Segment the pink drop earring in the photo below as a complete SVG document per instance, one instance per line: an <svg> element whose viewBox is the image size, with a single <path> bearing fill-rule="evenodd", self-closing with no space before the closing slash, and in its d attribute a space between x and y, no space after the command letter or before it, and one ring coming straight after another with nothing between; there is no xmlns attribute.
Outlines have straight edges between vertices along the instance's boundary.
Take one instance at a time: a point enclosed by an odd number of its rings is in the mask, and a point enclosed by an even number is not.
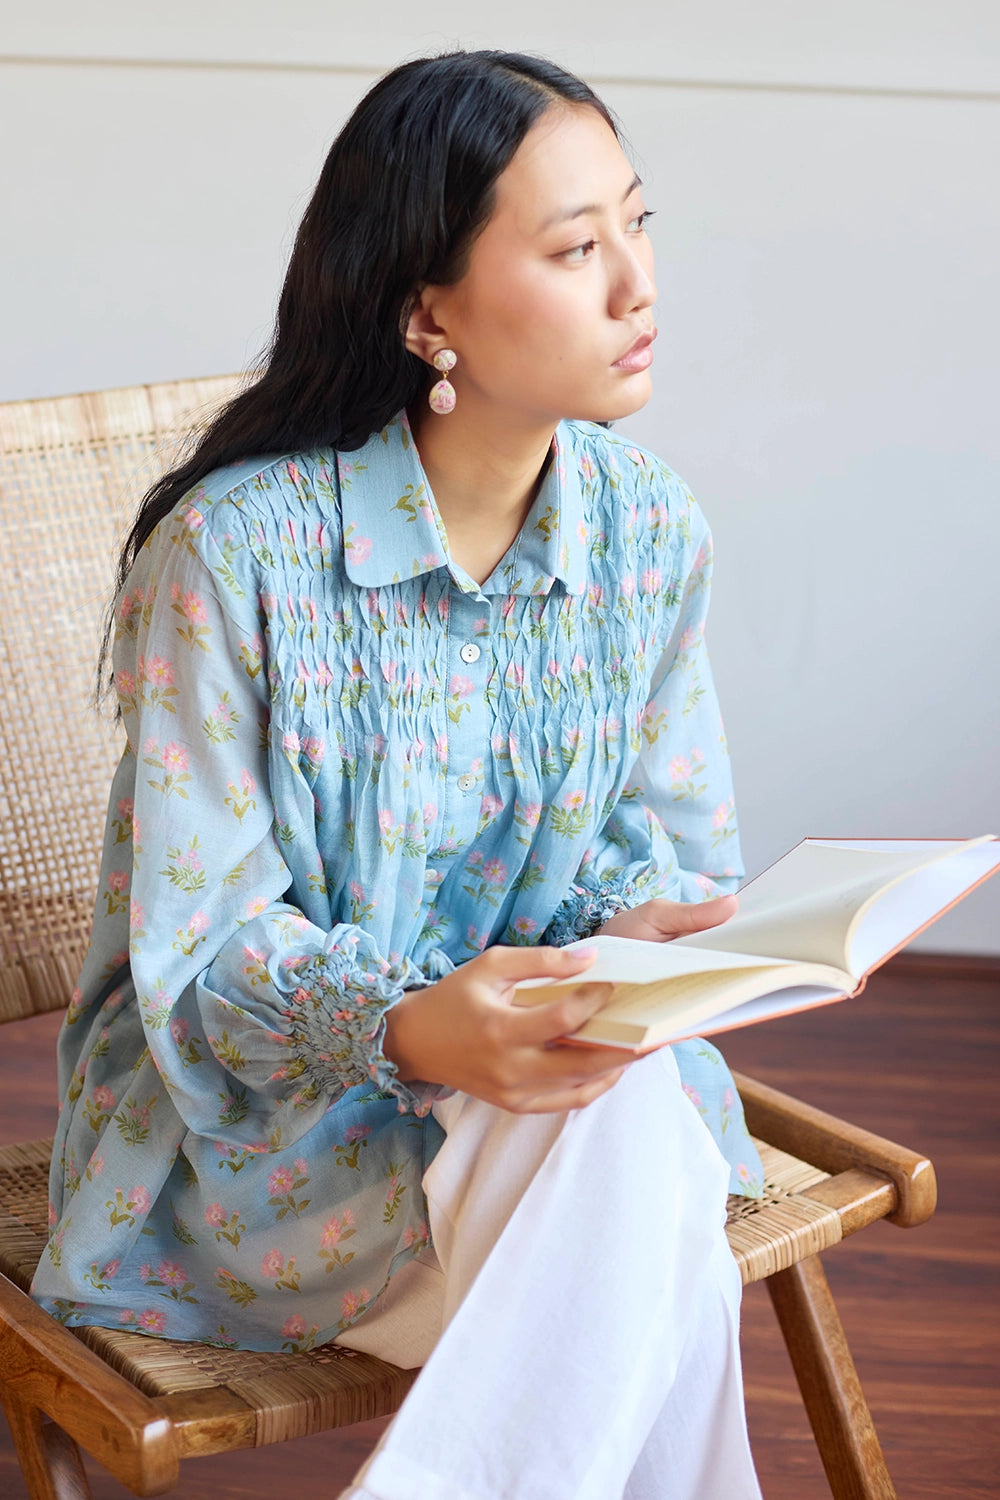
<svg viewBox="0 0 1000 1500"><path fill-rule="evenodd" d="M429 393L428 400L431 410L440 415L446 415L454 410L456 403L456 393L448 378L449 373L457 364L457 356L453 350L445 348L438 351L433 357L432 362L435 368L442 373L442 378L434 385Z"/></svg>

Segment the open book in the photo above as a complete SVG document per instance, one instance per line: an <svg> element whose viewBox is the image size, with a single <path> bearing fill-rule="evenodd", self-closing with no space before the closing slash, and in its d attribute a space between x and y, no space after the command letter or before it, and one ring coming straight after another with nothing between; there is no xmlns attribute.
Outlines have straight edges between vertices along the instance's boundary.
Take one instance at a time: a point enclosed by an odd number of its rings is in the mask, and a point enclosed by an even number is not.
<svg viewBox="0 0 1000 1500"><path fill-rule="evenodd" d="M1000 840L992 836L962 841L806 839L741 890L738 914L718 928L661 943L601 935L569 946L599 949L596 963L572 982L609 981L616 985L611 1001L574 1035L574 1040L645 1049L696 1034L710 1034L859 994L868 975L1000 867ZM517 986L515 1004L546 1004L572 985L539 978Z"/></svg>

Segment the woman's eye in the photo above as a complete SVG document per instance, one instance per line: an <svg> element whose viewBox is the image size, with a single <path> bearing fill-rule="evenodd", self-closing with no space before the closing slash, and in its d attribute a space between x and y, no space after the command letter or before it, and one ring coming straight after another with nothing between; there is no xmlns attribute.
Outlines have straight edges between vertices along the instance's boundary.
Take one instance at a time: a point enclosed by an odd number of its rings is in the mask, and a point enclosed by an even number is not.
<svg viewBox="0 0 1000 1500"><path fill-rule="evenodd" d="M565 260L578 263L586 260L596 247L596 241L592 239L582 244L561 253L561 257Z"/></svg>
<svg viewBox="0 0 1000 1500"><path fill-rule="evenodd" d="M644 210L629 222L626 229L630 232L639 233L644 229L647 221L654 215L655 211L651 210Z"/></svg>

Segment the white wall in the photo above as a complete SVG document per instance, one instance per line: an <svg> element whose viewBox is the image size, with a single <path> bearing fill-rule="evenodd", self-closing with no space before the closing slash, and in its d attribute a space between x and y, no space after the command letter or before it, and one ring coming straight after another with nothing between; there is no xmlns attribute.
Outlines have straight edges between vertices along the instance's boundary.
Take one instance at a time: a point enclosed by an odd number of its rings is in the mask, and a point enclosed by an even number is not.
<svg viewBox="0 0 1000 1500"><path fill-rule="evenodd" d="M754 871L806 833L949 834L1000 831L997 574L1000 563L997 246L1000 215L1000 9L990 0L844 0L836 7L790 0L621 0L617 7L510 0L497 26L485 4L323 4L318 0L178 0L155 16L122 0L96 0L85 12L61 0L4 19L0 59L0 187L7 225L0 242L0 400L240 368L263 344L293 230L333 133L375 75L398 60L455 43L542 50L584 73L622 115L649 187L661 287L656 396L628 427L686 476L712 518L719 556L711 640L737 772L747 863ZM985 887L923 940L931 948L1000 953L1000 895Z"/></svg>

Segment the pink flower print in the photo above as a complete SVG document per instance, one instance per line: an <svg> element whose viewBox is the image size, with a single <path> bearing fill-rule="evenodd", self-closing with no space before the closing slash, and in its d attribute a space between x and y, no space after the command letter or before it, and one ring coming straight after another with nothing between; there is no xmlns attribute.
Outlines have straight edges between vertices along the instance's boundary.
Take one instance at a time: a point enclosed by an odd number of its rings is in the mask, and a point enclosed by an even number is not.
<svg viewBox="0 0 1000 1500"><path fill-rule="evenodd" d="M727 1086L723 1094L722 1101L722 1107L724 1111L731 1111L735 1102L735 1097L732 1088Z"/></svg>
<svg viewBox="0 0 1000 1500"><path fill-rule="evenodd" d="M300 743L298 735L294 731L284 733L282 743L285 751L296 755L300 749Z"/></svg>
<svg viewBox="0 0 1000 1500"><path fill-rule="evenodd" d="M49 1200L48 1205L47 1222L50 1229L55 1227L58 1221L58 1216L51 1200Z"/></svg>
<svg viewBox="0 0 1000 1500"><path fill-rule="evenodd" d="M241 770L239 784L243 794L248 796L253 794L256 790L256 782L250 771L245 768Z"/></svg>
<svg viewBox="0 0 1000 1500"><path fill-rule="evenodd" d="M440 554L436 552L430 552L422 555L420 560L421 566L425 569L432 569L442 565L443 560Z"/></svg>
<svg viewBox="0 0 1000 1500"><path fill-rule="evenodd" d="M320 1242L323 1249L333 1249L339 1241L344 1227L341 1221L334 1216L325 1225L322 1231Z"/></svg>
<svg viewBox="0 0 1000 1500"><path fill-rule="evenodd" d="M93 1156L88 1166L88 1175L93 1178L98 1176L103 1172L105 1164L104 1160L102 1156Z"/></svg>
<svg viewBox="0 0 1000 1500"><path fill-rule="evenodd" d="M560 673L560 665L558 661L551 658L547 665L547 675L557 678Z"/></svg>
<svg viewBox="0 0 1000 1500"><path fill-rule="evenodd" d="M697 646L701 638L701 628L690 626L685 628L680 639L679 645L680 651L688 651Z"/></svg>
<svg viewBox="0 0 1000 1500"><path fill-rule="evenodd" d="M268 1178L268 1189L270 1194L274 1196L282 1195L292 1190L294 1183L294 1174L288 1166L279 1166L272 1170Z"/></svg>
<svg viewBox="0 0 1000 1500"><path fill-rule="evenodd" d="M185 1284L189 1280L186 1272L179 1264L165 1260L160 1263L157 1272L158 1279L168 1286L176 1286Z"/></svg>
<svg viewBox="0 0 1000 1500"><path fill-rule="evenodd" d="M467 931L467 946L471 947L479 951L483 951L486 946L488 938L488 933L479 934L474 924L469 924Z"/></svg>
<svg viewBox="0 0 1000 1500"><path fill-rule="evenodd" d="M580 674L587 671L587 662L579 653L574 656L571 666L571 671L575 674Z"/></svg>
<svg viewBox="0 0 1000 1500"><path fill-rule="evenodd" d="M293 485L298 485L300 477L298 468L294 461L289 460L286 464L286 471L290 480Z"/></svg>
<svg viewBox="0 0 1000 1500"><path fill-rule="evenodd" d="M129 1206L139 1216L147 1214L151 1206L151 1198L147 1189L141 1185L137 1185L130 1190L127 1201Z"/></svg>
<svg viewBox="0 0 1000 1500"><path fill-rule="evenodd" d="M312 735L303 739L301 743L301 748L311 766L318 767L323 762L325 747L322 740Z"/></svg>
<svg viewBox="0 0 1000 1500"><path fill-rule="evenodd" d="M169 1029L174 1042L179 1046L183 1044L187 1039L189 1034L189 1026L186 1020L176 1017L171 1020Z"/></svg>
<svg viewBox="0 0 1000 1500"><path fill-rule="evenodd" d="M273 1279L282 1275L284 1268L284 1259L279 1249L273 1248L265 1254L261 1263L261 1273L266 1277Z"/></svg>
<svg viewBox="0 0 1000 1500"><path fill-rule="evenodd" d="M662 582L661 572L657 569L648 569L643 572L640 581L640 587L643 593L650 594L660 593Z"/></svg>
<svg viewBox="0 0 1000 1500"><path fill-rule="evenodd" d="M217 1228L228 1222L228 1216L225 1212L220 1203L216 1202L211 1204L206 1208L204 1216L206 1224L212 1227Z"/></svg>
<svg viewBox="0 0 1000 1500"><path fill-rule="evenodd" d="M119 800L116 806L116 810L123 821L131 821L134 813L134 799L127 797Z"/></svg>
<svg viewBox="0 0 1000 1500"><path fill-rule="evenodd" d="M371 1132L371 1127L364 1125L354 1125L347 1128L344 1139L347 1145L353 1144L354 1141L365 1139Z"/></svg>
<svg viewBox="0 0 1000 1500"><path fill-rule="evenodd" d="M696 883L706 896L712 896L715 892L714 882L706 875L702 874L696 874L695 879Z"/></svg>
<svg viewBox="0 0 1000 1500"><path fill-rule="evenodd" d="M395 825L395 821L393 813L389 809L384 809L378 813L378 823L380 830L383 834L389 833Z"/></svg>
<svg viewBox="0 0 1000 1500"><path fill-rule="evenodd" d="M433 823L437 816L438 809L436 804L432 802L428 802L424 804L423 813L423 820L425 824L429 826Z"/></svg>
<svg viewBox="0 0 1000 1500"><path fill-rule="evenodd" d="M700 1094L694 1085L685 1083L682 1086L683 1091L692 1102L696 1108L701 1108L702 1104L702 1100Z"/></svg>
<svg viewBox="0 0 1000 1500"><path fill-rule="evenodd" d="M691 757L694 762L700 762L704 760L704 755L701 749L697 747L691 747Z"/></svg>
<svg viewBox="0 0 1000 1500"><path fill-rule="evenodd" d="M603 600L603 589L600 585L594 584L589 584L587 591L587 597L589 606L594 609L599 608Z"/></svg>
<svg viewBox="0 0 1000 1500"><path fill-rule="evenodd" d="M121 669L116 675L116 687L118 692L123 696L131 696L135 691L136 682L134 676L124 669Z"/></svg>
<svg viewBox="0 0 1000 1500"><path fill-rule="evenodd" d="M563 798L563 806L568 810L575 810L583 806L586 800L584 790L579 789L568 793Z"/></svg>
<svg viewBox="0 0 1000 1500"><path fill-rule="evenodd" d="M137 1319L138 1326L149 1332L157 1333L162 1332L165 1325L165 1314L155 1309L146 1309Z"/></svg>
<svg viewBox="0 0 1000 1500"><path fill-rule="evenodd" d="M523 686L524 678L524 668L517 664L512 663L508 669L509 680L516 686L519 687Z"/></svg>
<svg viewBox="0 0 1000 1500"><path fill-rule="evenodd" d="M188 768L188 752L179 742L171 742L164 746L161 758L161 763L166 771L174 773L186 772Z"/></svg>
<svg viewBox="0 0 1000 1500"><path fill-rule="evenodd" d="M109 1112L115 1108L116 1100L113 1091L107 1086L102 1084L95 1087L92 1096L93 1102L99 1112Z"/></svg>
<svg viewBox="0 0 1000 1500"><path fill-rule="evenodd" d="M292 1340L297 1339L305 1333L305 1322L300 1315L294 1314L287 1318L281 1329L282 1338Z"/></svg>
<svg viewBox="0 0 1000 1500"><path fill-rule="evenodd" d="M729 820L731 808L729 802L723 802L715 810L712 816L712 825L716 828L720 828L725 827Z"/></svg>
<svg viewBox="0 0 1000 1500"><path fill-rule="evenodd" d="M498 857L494 856L484 862L482 869L482 876L486 883L493 886L503 886L507 876L507 867Z"/></svg>
<svg viewBox="0 0 1000 1500"><path fill-rule="evenodd" d="M503 799L494 795L487 794L482 797L480 808L480 815L482 819L493 819L503 810Z"/></svg>
<svg viewBox="0 0 1000 1500"><path fill-rule="evenodd" d="M121 1263L120 1259L113 1259L100 1269L100 1280L112 1280L120 1268Z"/></svg>
<svg viewBox="0 0 1000 1500"><path fill-rule="evenodd" d="M621 578L619 586L621 594L627 599L632 599L635 592L635 579L633 574L626 574Z"/></svg>
<svg viewBox="0 0 1000 1500"><path fill-rule="evenodd" d="M596 472L593 462L589 456L585 454L580 460L580 471L586 481L592 480Z"/></svg>
<svg viewBox="0 0 1000 1500"><path fill-rule="evenodd" d="M349 555L351 561L359 565L364 563L370 556L373 544L370 538L362 536L345 536L345 550Z"/></svg>
<svg viewBox="0 0 1000 1500"><path fill-rule="evenodd" d="M174 670L172 665L169 661L158 656L154 655L143 662L142 658L139 659L140 672L149 681L158 686L169 686L173 684L174 678Z"/></svg>
<svg viewBox="0 0 1000 1500"><path fill-rule="evenodd" d="M294 1160L294 1167L297 1174L301 1176L307 1174L309 1169L308 1162L304 1159L299 1157Z"/></svg>
<svg viewBox="0 0 1000 1500"><path fill-rule="evenodd" d="M186 528L191 531L197 531L204 525L204 516L192 505L188 505L182 513L182 521Z"/></svg>
<svg viewBox="0 0 1000 1500"><path fill-rule="evenodd" d="M206 931L210 924L207 914L203 911L199 910L192 915L189 925L190 931L194 934L200 934Z"/></svg>
<svg viewBox="0 0 1000 1500"><path fill-rule="evenodd" d="M462 699L469 697L475 690L475 683L466 676L454 673L450 680L449 692L456 697Z"/></svg>
<svg viewBox="0 0 1000 1500"><path fill-rule="evenodd" d="M515 919L513 925L515 932L522 937L527 937L536 931L538 923L533 919L525 916L520 916Z"/></svg>
<svg viewBox="0 0 1000 1500"><path fill-rule="evenodd" d="M119 1322L122 1324L134 1324L136 1320L136 1315L132 1309L125 1308L120 1311L119 1316Z"/></svg>
<svg viewBox="0 0 1000 1500"><path fill-rule="evenodd" d="M540 819L542 807L540 803L532 803L524 806L521 810L521 819L528 828L532 828L536 827Z"/></svg>
<svg viewBox="0 0 1000 1500"><path fill-rule="evenodd" d="M152 1279L153 1273L152 1267L150 1263L143 1263L138 1269L138 1273L140 1278L143 1282L147 1282Z"/></svg>
<svg viewBox="0 0 1000 1500"><path fill-rule="evenodd" d="M203 601L193 590L187 590L182 596L180 601L182 610L191 622L195 624L204 624L207 620L207 611Z"/></svg>
<svg viewBox="0 0 1000 1500"><path fill-rule="evenodd" d="M685 781L689 779L691 772L691 763L686 757L678 755L669 763L668 772L672 781Z"/></svg>
<svg viewBox="0 0 1000 1500"><path fill-rule="evenodd" d="M245 905L245 912L248 919L255 917L259 915L266 910L269 904L268 900L264 895L259 895L251 898Z"/></svg>
<svg viewBox="0 0 1000 1500"><path fill-rule="evenodd" d="M446 761L448 752L448 737L444 734L435 735L434 745L436 754L441 761Z"/></svg>
<svg viewBox="0 0 1000 1500"><path fill-rule="evenodd" d="M364 889L360 882L353 880L349 884L349 890L351 895L356 902L362 902L364 898Z"/></svg>
<svg viewBox="0 0 1000 1500"><path fill-rule="evenodd" d="M342 1318L346 1320L355 1317L361 1307L370 1300L370 1293L365 1287L357 1291L345 1293L342 1298L341 1309Z"/></svg>
<svg viewBox="0 0 1000 1500"><path fill-rule="evenodd" d="M381 668L384 680L388 683L395 683L397 679L398 669L398 663L395 659L387 662L383 662Z"/></svg>

